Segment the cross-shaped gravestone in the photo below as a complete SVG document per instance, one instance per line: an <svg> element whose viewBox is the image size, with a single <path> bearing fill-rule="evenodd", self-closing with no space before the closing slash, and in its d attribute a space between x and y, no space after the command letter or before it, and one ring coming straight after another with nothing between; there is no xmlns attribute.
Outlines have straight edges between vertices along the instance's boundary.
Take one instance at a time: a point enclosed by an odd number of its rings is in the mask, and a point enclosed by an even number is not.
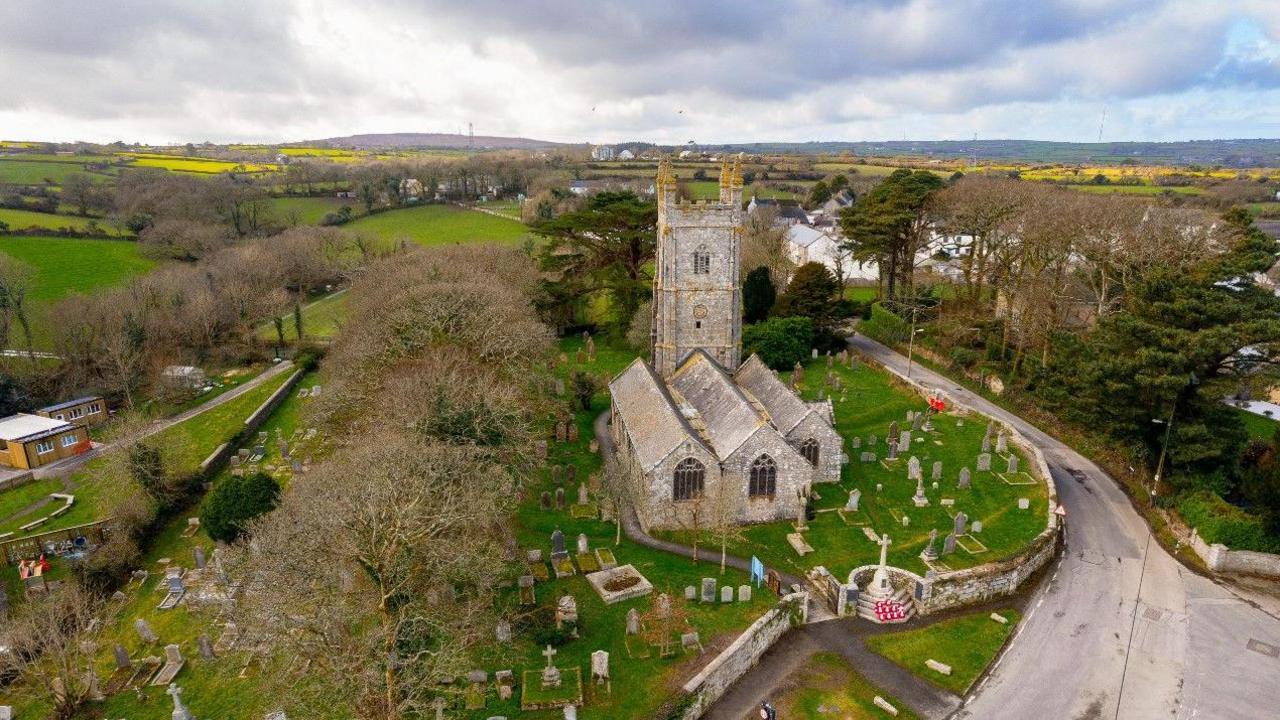
<svg viewBox="0 0 1280 720"><path fill-rule="evenodd" d="M892 541L887 534L883 534L879 542L880 548L880 557L879 566L883 568L887 566L887 555L888 549Z"/></svg>
<svg viewBox="0 0 1280 720"><path fill-rule="evenodd" d="M557 654L557 650L548 644L545 650L540 653L547 658L547 663L546 668L550 668L554 667L553 662L553 657Z"/></svg>
<svg viewBox="0 0 1280 720"><path fill-rule="evenodd" d="M174 707L172 714L172 720L195 720L187 707L182 702L181 697L182 689L173 683L170 683L165 693L173 698Z"/></svg>

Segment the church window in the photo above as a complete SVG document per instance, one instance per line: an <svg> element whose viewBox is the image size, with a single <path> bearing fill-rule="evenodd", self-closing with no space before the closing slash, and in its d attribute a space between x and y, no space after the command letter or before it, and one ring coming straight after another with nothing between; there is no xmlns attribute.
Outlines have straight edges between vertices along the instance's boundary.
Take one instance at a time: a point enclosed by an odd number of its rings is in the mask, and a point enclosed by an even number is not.
<svg viewBox="0 0 1280 720"><path fill-rule="evenodd" d="M685 458L676 467L673 477L673 497L674 501L692 500L701 497L704 488L705 468L701 462L694 458Z"/></svg>
<svg viewBox="0 0 1280 720"><path fill-rule="evenodd" d="M700 247L693 252L693 265L695 274L709 274L710 270L710 254L704 248Z"/></svg>
<svg viewBox="0 0 1280 720"><path fill-rule="evenodd" d="M803 457L816 467L819 461L819 442L814 438L808 438L800 445L800 452Z"/></svg>
<svg viewBox="0 0 1280 720"><path fill-rule="evenodd" d="M775 462L768 454L759 456L752 464L749 473L749 497L773 497L776 493L776 485L777 467Z"/></svg>

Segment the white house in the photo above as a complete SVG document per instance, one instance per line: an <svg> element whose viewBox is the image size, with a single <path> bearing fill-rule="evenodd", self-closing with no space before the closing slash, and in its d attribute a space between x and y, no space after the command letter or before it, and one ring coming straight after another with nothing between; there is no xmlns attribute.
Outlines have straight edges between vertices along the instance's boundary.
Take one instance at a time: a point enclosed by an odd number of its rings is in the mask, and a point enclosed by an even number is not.
<svg viewBox="0 0 1280 720"><path fill-rule="evenodd" d="M635 159L635 155L630 149L625 149L617 154L617 159L621 161L627 161Z"/></svg>
<svg viewBox="0 0 1280 720"><path fill-rule="evenodd" d="M607 161L615 159L615 152L613 146L601 145L593 146L591 152L591 159L597 161Z"/></svg>

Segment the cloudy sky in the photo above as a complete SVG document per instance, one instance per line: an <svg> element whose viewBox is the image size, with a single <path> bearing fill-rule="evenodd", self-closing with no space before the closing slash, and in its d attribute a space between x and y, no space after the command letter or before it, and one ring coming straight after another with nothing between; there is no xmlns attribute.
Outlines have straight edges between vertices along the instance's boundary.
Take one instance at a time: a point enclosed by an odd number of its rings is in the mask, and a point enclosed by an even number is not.
<svg viewBox="0 0 1280 720"><path fill-rule="evenodd" d="M731 0L558 1L546 0L87 0L3 0L0 11L0 138L146 142L299 140L367 132L455 132L473 121L476 134L522 136L569 142L637 140L684 142L1005 138L1097 140L1140 140L1280 136L1280 0Z"/></svg>

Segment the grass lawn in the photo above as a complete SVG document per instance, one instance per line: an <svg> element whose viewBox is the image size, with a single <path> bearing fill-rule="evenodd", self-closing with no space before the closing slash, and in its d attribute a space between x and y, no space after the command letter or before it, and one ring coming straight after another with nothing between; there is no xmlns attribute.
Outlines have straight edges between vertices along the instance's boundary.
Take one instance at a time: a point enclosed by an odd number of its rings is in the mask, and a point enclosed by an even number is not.
<svg viewBox="0 0 1280 720"><path fill-rule="evenodd" d="M877 694L899 710L897 718L911 720L918 717L900 702L872 685L845 662L837 653L823 652L813 656L808 663L794 672L783 685L787 688L779 697L772 701L780 717L789 720L880 720L891 716L872 702Z"/></svg>
<svg viewBox="0 0 1280 720"><path fill-rule="evenodd" d="M360 212L359 202L333 197L281 197L270 199L270 206L275 217L281 222L288 225L318 225L325 214L338 211L343 205L351 206L353 213Z"/></svg>
<svg viewBox="0 0 1280 720"><path fill-rule="evenodd" d="M346 292L338 291L302 306L303 322L303 333L310 338L332 338L336 336L346 318ZM279 341L273 320L269 321L259 327L257 334L259 338L273 342ZM284 334L286 342L298 340L292 312L282 316L284 321Z"/></svg>
<svg viewBox="0 0 1280 720"><path fill-rule="evenodd" d="M56 230L65 229L76 231L88 231L91 226L112 235L120 234L114 226L99 218L89 218L78 216L62 215L4 208L0 208L0 221L7 224L11 232L20 232L28 228L35 228Z"/></svg>
<svg viewBox="0 0 1280 720"><path fill-rule="evenodd" d="M878 288L874 286L847 286L843 294L845 298L855 300L867 302L876 300L878 297Z"/></svg>
<svg viewBox="0 0 1280 720"><path fill-rule="evenodd" d="M37 347L47 347L50 334L46 325L45 314L49 306L72 293L85 293L122 283L132 277L148 272L156 265L156 261L143 256L137 243L124 240L15 236L0 236L0 250L34 268L28 299L32 304L32 323ZM11 330L11 343L19 343L19 329Z"/></svg>
<svg viewBox="0 0 1280 720"><path fill-rule="evenodd" d="M408 208L384 211L371 216L363 217L348 224L343 228L356 232L364 232L391 240L406 239L425 246L477 242L493 242L516 244L530 232L522 223L471 210L447 205L431 204Z"/></svg>
<svg viewBox="0 0 1280 720"><path fill-rule="evenodd" d="M1267 441L1272 439L1280 424L1277 420L1236 408L1236 411L1250 438Z"/></svg>
<svg viewBox="0 0 1280 720"><path fill-rule="evenodd" d="M71 174L85 174L96 180L103 181L111 180L111 176L100 172L87 172L81 164L68 162L42 161L8 158L0 158L0 183L7 183L23 185L63 184Z"/></svg>
<svg viewBox="0 0 1280 720"><path fill-rule="evenodd" d="M58 492L62 486L61 480L53 478L36 480L0 492L0 522L4 522L9 517L54 492ZM46 510L52 510L57 506L49 506Z"/></svg>
<svg viewBox="0 0 1280 720"><path fill-rule="evenodd" d="M869 648L928 681L962 696L993 660L1020 619L1019 613L1011 609L999 611L1010 623L1001 624L991 619L988 613L973 614L942 621L922 628L902 632L881 634L868 637L866 641ZM952 666L951 676L940 674L926 667L925 663L928 658Z"/></svg>
<svg viewBox="0 0 1280 720"><path fill-rule="evenodd" d="M976 472L976 460L988 420L977 415L959 416L949 412L935 418L933 433L914 432L911 451L901 453L895 463L887 463L886 435L891 422L897 420L901 429L910 429L904 413L927 408L924 399L882 371L862 363L852 370L837 363L833 370L841 379L848 392L834 396L836 427L847 447L852 437L862 436L863 448L848 451L852 461L843 468L841 483L816 485L818 515L804 535L816 552L801 558L785 540L794 529L791 521L749 526L743 530L744 540L730 551L743 557L757 556L767 564L801 575L816 565L823 565L841 580L855 567L878 562L878 547L864 535L863 525L892 537L888 563L923 575L928 568L919 556L927 544L930 529L938 529L940 543L953 526L952 513L962 510L972 519L984 522L980 534L962 540L955 553L940 559L951 570L971 567L1014 555L1046 527L1047 489L1041 481L1025 485L1009 485L993 472ZM920 459L930 506L917 509L911 501L917 483L907 480L907 464L912 454ZM801 394L808 401L816 400L827 364L820 359L807 364ZM854 487L862 490L859 512L838 514ZM932 462L943 462L943 479L938 490L931 489ZM968 466L973 476L969 490L956 489L960 468ZM882 459L875 463L861 463L858 455L865 449ZM1007 459L993 453L992 470L1004 472ZM1017 510L1016 501L1023 496L1030 500L1030 510ZM1018 452L1021 470L1031 470L1030 459ZM956 500L952 508L941 506L942 497ZM875 447L867 444L872 433L878 436ZM686 533L670 533L677 539L686 540ZM904 528L900 519L905 513L910 525ZM1031 483L1030 476L1022 475L1017 480ZM962 549L967 543L974 553Z"/></svg>

